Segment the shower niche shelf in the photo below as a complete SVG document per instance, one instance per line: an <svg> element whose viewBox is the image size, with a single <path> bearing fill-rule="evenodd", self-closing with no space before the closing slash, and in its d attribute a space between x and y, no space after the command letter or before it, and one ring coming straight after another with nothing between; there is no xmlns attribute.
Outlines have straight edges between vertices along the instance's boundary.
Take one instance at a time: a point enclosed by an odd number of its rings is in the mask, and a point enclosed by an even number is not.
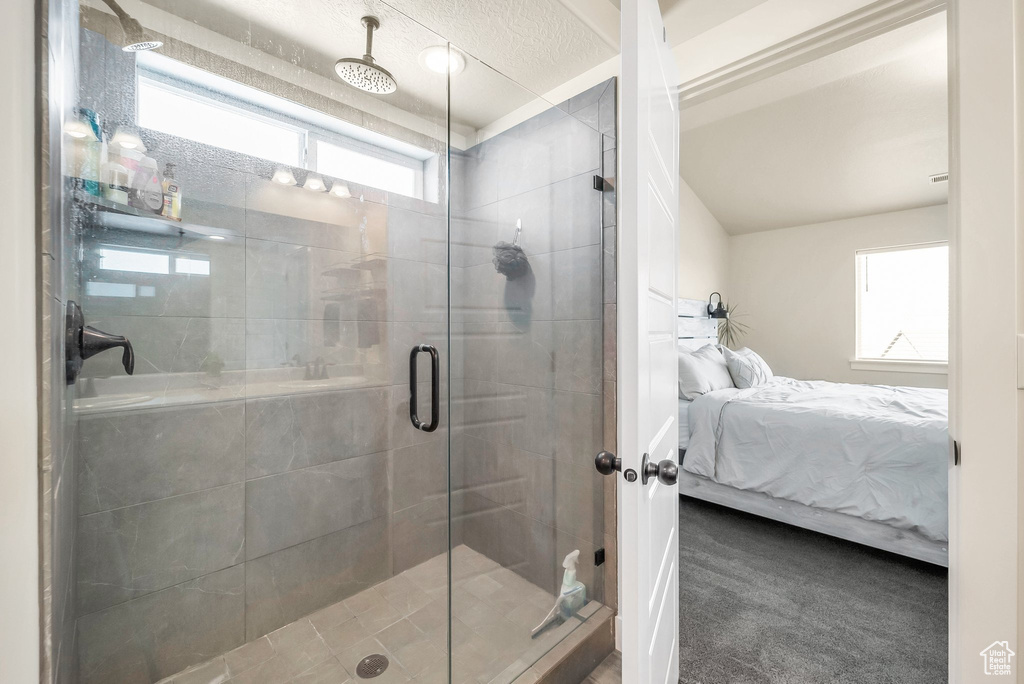
<svg viewBox="0 0 1024 684"><path fill-rule="evenodd" d="M132 207L88 194L77 190L73 196L75 207L87 217L86 223L94 229L133 232L164 236L223 239L241 237L238 231L172 220L146 212L142 212Z"/></svg>

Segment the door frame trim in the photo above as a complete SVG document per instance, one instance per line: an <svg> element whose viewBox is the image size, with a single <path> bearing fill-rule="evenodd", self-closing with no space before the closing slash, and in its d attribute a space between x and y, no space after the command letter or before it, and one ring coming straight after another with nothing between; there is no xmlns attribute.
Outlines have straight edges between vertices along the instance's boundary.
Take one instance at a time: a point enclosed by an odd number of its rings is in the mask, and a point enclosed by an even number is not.
<svg viewBox="0 0 1024 684"><path fill-rule="evenodd" d="M947 0L881 0L862 8L704 74L681 84L679 97L681 109L712 99L757 81L808 63L866 40L940 12L946 9Z"/></svg>

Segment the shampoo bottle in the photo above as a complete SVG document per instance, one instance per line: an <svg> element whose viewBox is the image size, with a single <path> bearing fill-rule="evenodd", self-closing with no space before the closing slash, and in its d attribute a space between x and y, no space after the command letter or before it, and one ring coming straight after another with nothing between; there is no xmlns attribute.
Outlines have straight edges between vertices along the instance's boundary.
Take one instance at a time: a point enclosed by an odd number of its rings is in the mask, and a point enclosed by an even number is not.
<svg viewBox="0 0 1024 684"><path fill-rule="evenodd" d="M576 579L577 566L580 550L574 550L566 556L563 562L564 572L560 595L558 602L560 616L564 619L571 617L584 607L586 600L586 587Z"/></svg>
<svg viewBox="0 0 1024 684"><path fill-rule="evenodd" d="M163 186L163 206L162 215L166 218L181 221L181 200L182 198L181 187L175 176L175 168L173 163L167 163L165 167Z"/></svg>

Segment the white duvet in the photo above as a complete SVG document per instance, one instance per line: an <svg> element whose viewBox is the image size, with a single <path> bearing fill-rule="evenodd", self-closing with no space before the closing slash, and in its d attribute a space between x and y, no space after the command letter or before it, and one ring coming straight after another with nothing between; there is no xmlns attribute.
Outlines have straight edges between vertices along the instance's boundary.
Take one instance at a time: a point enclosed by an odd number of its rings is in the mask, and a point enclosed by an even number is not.
<svg viewBox="0 0 1024 684"><path fill-rule="evenodd" d="M840 512L918 532L935 541L948 540L947 509L947 394L946 390L846 384L776 377L766 385L747 389L722 389L699 397L688 407L689 441L683 464L685 470L736 488L756 491L819 508Z"/></svg>

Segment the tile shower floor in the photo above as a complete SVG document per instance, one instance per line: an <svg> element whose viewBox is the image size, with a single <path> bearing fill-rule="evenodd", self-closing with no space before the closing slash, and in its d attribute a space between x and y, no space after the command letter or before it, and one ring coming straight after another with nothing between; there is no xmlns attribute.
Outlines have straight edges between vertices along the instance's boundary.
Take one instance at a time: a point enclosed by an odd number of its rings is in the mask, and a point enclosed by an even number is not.
<svg viewBox="0 0 1024 684"><path fill-rule="evenodd" d="M379 584L211 660L163 680L161 684L340 684L370 681L379 684L405 682L446 684L447 680L447 557L444 553ZM454 645L452 684L534 682L535 676L528 668L602 606L593 600L575 618L548 629L532 640L530 633L552 607L554 596L466 546L458 546L452 552L453 598L452 640ZM356 675L358 662L372 654L383 654L391 663L380 676L365 680Z"/></svg>

